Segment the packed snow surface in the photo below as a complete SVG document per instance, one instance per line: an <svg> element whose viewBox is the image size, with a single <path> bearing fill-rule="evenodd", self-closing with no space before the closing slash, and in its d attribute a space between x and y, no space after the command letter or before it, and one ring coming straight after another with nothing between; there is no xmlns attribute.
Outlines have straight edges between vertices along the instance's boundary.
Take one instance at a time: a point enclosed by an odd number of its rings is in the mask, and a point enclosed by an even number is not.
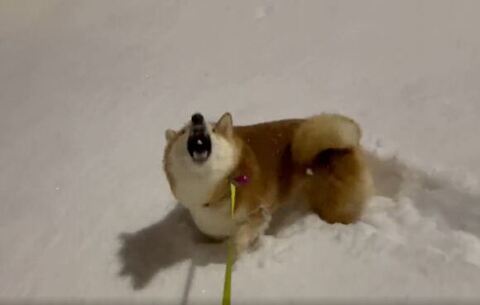
<svg viewBox="0 0 480 305"><path fill-rule="evenodd" d="M207 242L194 228L188 214L175 203L161 168L165 129L179 127L197 110L213 121L229 110L238 125L335 111L355 118L365 131L362 143L367 151L378 190L361 221L352 225L328 225L316 216L285 207L257 246L236 263L233 278L233 304L297 304L397 302L410 304L480 302L480 122L480 34L480 1L149 1L104 0L100 1L26 1L0 0L0 304L12 299L31 302L68 301L173 304L220 304L226 253L225 244Z"/></svg>

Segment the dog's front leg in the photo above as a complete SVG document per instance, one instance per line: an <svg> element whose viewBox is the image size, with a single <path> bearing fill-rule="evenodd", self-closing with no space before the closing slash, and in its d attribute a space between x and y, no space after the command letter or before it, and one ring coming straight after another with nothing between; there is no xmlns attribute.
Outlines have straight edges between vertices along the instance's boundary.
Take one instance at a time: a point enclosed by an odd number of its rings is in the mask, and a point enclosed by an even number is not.
<svg viewBox="0 0 480 305"><path fill-rule="evenodd" d="M257 210L250 214L247 220L239 226L234 235L234 240L236 255L239 256L266 230L269 224L271 218L271 214L265 207L261 207L257 209Z"/></svg>

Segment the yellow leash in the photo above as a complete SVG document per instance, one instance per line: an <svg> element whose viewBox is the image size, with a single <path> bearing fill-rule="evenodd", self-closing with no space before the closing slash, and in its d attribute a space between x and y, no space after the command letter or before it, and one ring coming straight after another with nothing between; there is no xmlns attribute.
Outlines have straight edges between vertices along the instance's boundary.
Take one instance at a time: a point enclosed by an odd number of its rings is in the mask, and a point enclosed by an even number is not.
<svg viewBox="0 0 480 305"><path fill-rule="evenodd" d="M228 250L226 266L224 283L223 298L222 305L231 305L231 284L232 268L234 260L234 245L231 237L228 242ZM230 183L231 207L231 216L233 220L235 208L236 190L236 186L232 183Z"/></svg>

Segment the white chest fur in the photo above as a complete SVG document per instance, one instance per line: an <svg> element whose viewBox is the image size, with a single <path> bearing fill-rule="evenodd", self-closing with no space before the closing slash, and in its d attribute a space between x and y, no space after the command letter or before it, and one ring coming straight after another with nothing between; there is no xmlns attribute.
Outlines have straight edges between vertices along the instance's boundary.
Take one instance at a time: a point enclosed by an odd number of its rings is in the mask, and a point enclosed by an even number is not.
<svg viewBox="0 0 480 305"><path fill-rule="evenodd" d="M178 184L176 192L178 200L189 210L195 223L200 231L212 237L219 238L230 236L234 229L235 223L230 214L230 201L229 199L222 202L217 202L210 206L205 206L209 201L214 190L215 184L213 186L207 177L203 179L194 181L189 179L185 180Z"/></svg>
<svg viewBox="0 0 480 305"><path fill-rule="evenodd" d="M227 237L231 235L235 228L235 221L231 218L229 202L222 202L220 206L210 207L200 207L190 210L194 221L197 226L203 233L212 237L219 238Z"/></svg>
<svg viewBox="0 0 480 305"><path fill-rule="evenodd" d="M190 210L195 223L202 232L210 236L219 238L229 236L234 228L235 222L231 219L229 202L217 203L210 207L205 207L205 204L210 202L213 193L220 182L225 179L236 164L236 155L233 147L225 139L212 135L212 152L209 158L205 163L200 165L194 164L190 157L186 151L184 144L177 145L172 149L172 153L169 157L170 168L175 182L175 195L181 204Z"/></svg>
<svg viewBox="0 0 480 305"><path fill-rule="evenodd" d="M177 184L175 193L181 204L188 208L196 225L203 233L212 237L220 238L229 236L234 228L234 223L231 218L230 209L230 203L228 199L223 202L217 202L210 206L206 206L209 202L218 182L224 177L218 177L213 173L200 178L193 176L185 177Z"/></svg>
<svg viewBox="0 0 480 305"><path fill-rule="evenodd" d="M200 207L209 202L217 184L222 177L215 177L215 174L211 174L209 175L205 175L205 177L201 177L189 176L179 177L178 182L176 186L175 194L178 200L185 206L190 209L194 209Z"/></svg>

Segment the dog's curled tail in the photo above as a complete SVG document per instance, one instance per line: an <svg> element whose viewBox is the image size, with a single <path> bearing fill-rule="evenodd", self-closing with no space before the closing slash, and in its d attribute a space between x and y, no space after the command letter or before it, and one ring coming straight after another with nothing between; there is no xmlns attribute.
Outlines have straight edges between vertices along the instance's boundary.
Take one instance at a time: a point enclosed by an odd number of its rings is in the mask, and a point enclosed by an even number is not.
<svg viewBox="0 0 480 305"><path fill-rule="evenodd" d="M335 114L322 114L308 119L301 123L294 134L292 144L292 156L295 163L305 165L311 163L322 152L328 150L349 150L358 147L361 136L361 131L356 122L351 119L341 115Z"/></svg>

